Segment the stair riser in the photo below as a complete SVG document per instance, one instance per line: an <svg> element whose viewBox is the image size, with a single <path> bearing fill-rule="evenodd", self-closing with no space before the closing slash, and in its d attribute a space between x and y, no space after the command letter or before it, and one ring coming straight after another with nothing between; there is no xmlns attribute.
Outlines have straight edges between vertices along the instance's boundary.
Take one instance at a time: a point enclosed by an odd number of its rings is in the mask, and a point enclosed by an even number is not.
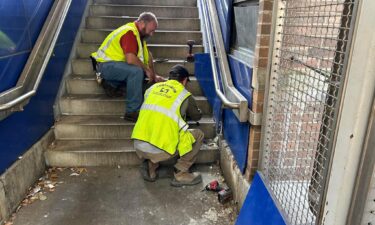
<svg viewBox="0 0 375 225"><path fill-rule="evenodd" d="M48 166L57 167L77 167L100 166L131 166L140 165L141 161L138 157L135 152L106 152L96 153L92 152L88 153L87 152L51 151L47 151L45 154L46 161ZM196 163L214 163L218 158L218 150L211 150L209 151L201 151L198 155ZM162 164L174 164L175 160L170 161Z"/></svg>
<svg viewBox="0 0 375 225"><path fill-rule="evenodd" d="M149 49L151 51L154 58L180 59L186 59L188 52L188 47L186 46L180 47L170 46L172 47L164 46L150 46ZM88 45L79 45L77 48L77 54L78 58L83 58L88 59L91 54L91 53L96 52L100 45L96 44L90 44ZM204 51L203 47L198 46L200 47L194 47L193 49L193 53L202 52Z"/></svg>
<svg viewBox="0 0 375 225"><path fill-rule="evenodd" d="M94 73L92 67L91 61L87 60L73 60L72 65L72 69L74 74L81 75L88 75L93 76ZM154 63L155 71L160 75L167 77L172 66L176 65L178 63L176 62L165 62L163 63ZM182 64L186 67L190 74L194 74L194 64L192 63L185 63L177 62L181 64Z"/></svg>
<svg viewBox="0 0 375 225"><path fill-rule="evenodd" d="M72 139L76 140L83 139L119 139L130 138L133 127L133 125L96 125L62 124L56 124L55 131L56 139ZM215 137L215 133L214 124L210 123L205 123L207 124L193 125L189 126L189 128L198 128L202 130L205 134L205 138L209 139Z"/></svg>
<svg viewBox="0 0 375 225"><path fill-rule="evenodd" d="M200 31L200 23L198 19L158 19L158 30L164 30L187 31ZM115 29L129 22L133 22L137 17L127 18L118 18L96 17L88 17L86 21L86 27L92 29Z"/></svg>
<svg viewBox="0 0 375 225"><path fill-rule="evenodd" d="M117 165L126 166L130 166L139 165L141 162L135 153L114 152L90 153L65 152L57 151L47 151L45 154L47 166L64 167L99 166L119 166Z"/></svg>
<svg viewBox="0 0 375 225"><path fill-rule="evenodd" d="M102 94L104 93L104 89L100 86L98 84L95 80L84 80L74 79L70 79L69 78L67 87L68 93L73 94ZM201 89L197 81L195 80L189 83L188 89L193 95L198 96L202 96L203 94Z"/></svg>
<svg viewBox="0 0 375 225"><path fill-rule="evenodd" d="M60 102L60 107L63 115L123 115L125 111L125 100L110 101L106 100L98 101L91 101L83 99L62 99ZM207 101L208 100L197 100L197 105L202 111L203 115L208 115L212 113L212 111Z"/></svg>
<svg viewBox="0 0 375 225"><path fill-rule="evenodd" d="M195 7L166 7L144 6L123 6L117 5L113 6L109 5L91 5L90 8L90 16L125 16L138 17L142 12L149 11L154 13L158 17L182 18L197 18L199 17L198 13L198 9Z"/></svg>
<svg viewBox="0 0 375 225"><path fill-rule="evenodd" d="M114 4L125 5L123 4L130 5L154 5L173 6L196 6L196 0L126 0L128 1L120 0L94 0L94 4Z"/></svg>
<svg viewBox="0 0 375 225"><path fill-rule="evenodd" d="M196 44L201 44L202 42L202 38L201 33L193 32L155 32L155 33L150 39L148 42L150 44L186 44L188 39L189 40L195 40ZM111 31L99 30L84 30L82 33L82 42L87 43L100 43L109 35Z"/></svg>

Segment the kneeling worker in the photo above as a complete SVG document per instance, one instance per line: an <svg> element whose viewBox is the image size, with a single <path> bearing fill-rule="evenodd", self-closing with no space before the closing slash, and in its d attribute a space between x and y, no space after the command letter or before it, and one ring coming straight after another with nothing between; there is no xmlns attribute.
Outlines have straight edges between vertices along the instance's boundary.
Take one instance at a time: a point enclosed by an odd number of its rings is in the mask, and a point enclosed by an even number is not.
<svg viewBox="0 0 375 225"><path fill-rule="evenodd" d="M144 160L141 168L141 172L144 179L148 181L155 181L157 177L156 169L158 168L160 162L170 159L178 154L180 157L174 167L174 178L171 183L172 186L196 185L202 181L200 173L196 172L189 172L189 169L196 160L199 151L205 134L200 129L188 129L186 118L197 121L201 118L202 114L190 92L184 88L189 80L189 72L181 65L175 65L169 73L169 80L165 82L157 83L148 89L145 94L145 100L141 108L140 113L132 134L137 155Z"/></svg>

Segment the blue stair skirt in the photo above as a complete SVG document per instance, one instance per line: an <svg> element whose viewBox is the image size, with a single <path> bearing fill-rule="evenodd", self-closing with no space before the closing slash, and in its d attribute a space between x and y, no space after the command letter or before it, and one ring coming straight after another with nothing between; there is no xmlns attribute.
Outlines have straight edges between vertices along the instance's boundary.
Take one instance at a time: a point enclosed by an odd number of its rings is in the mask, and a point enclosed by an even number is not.
<svg viewBox="0 0 375 225"><path fill-rule="evenodd" d="M237 218L236 225L287 225L283 218L280 212L270 194L263 181L259 172L257 172L252 182L250 189L243 205Z"/></svg>
<svg viewBox="0 0 375 225"><path fill-rule="evenodd" d="M249 138L250 124L246 122L244 123L239 122L232 110L228 109L221 110L221 101L217 95L215 90L210 59L210 55L207 53L198 53L194 55L195 57L195 75L202 89L204 94L207 98L209 103L213 109L213 116L217 125L220 120L223 126L224 137L228 144L242 173L244 173L246 168ZM252 69L246 67L231 57L230 62L232 66L233 70L232 74L233 82L239 90L247 99L250 104L252 101L252 94L249 88L252 74Z"/></svg>

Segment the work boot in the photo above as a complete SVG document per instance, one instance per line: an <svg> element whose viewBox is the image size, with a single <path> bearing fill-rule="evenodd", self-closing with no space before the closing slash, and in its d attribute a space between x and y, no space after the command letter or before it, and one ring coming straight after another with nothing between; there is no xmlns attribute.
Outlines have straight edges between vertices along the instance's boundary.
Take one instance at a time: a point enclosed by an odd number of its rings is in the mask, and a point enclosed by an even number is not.
<svg viewBox="0 0 375 225"><path fill-rule="evenodd" d="M159 167L159 163L154 163L149 160L144 160L141 165L140 167L140 171L142 176L144 180L151 182L152 182L156 181L157 177L157 168Z"/></svg>
<svg viewBox="0 0 375 225"><path fill-rule="evenodd" d="M198 172L191 172L185 171L187 172L181 171L179 171L174 173L174 178L171 182L171 186L177 187L186 186L190 186L198 184L202 182L202 178L200 173Z"/></svg>
<svg viewBox="0 0 375 225"><path fill-rule="evenodd" d="M126 112L124 116L124 120L133 121L131 122L136 122L138 118L139 114L139 112L137 111L135 112Z"/></svg>
<svg viewBox="0 0 375 225"><path fill-rule="evenodd" d="M101 84L107 96L112 98L116 97L120 97L124 96L123 90L122 89L118 87L114 87L105 80L103 79L101 82Z"/></svg>

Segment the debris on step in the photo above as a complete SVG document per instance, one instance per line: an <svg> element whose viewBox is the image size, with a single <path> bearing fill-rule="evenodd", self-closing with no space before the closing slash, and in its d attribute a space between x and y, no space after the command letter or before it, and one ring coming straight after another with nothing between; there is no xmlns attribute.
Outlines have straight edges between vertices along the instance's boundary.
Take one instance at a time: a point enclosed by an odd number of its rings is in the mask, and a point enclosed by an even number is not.
<svg viewBox="0 0 375 225"><path fill-rule="evenodd" d="M14 212L10 218L8 218L10 219L4 222L4 225L13 225L15 218L15 213Z"/></svg>
<svg viewBox="0 0 375 225"><path fill-rule="evenodd" d="M207 148L210 149L217 149L218 147L217 140L213 139L206 139L204 140L202 145Z"/></svg>
<svg viewBox="0 0 375 225"><path fill-rule="evenodd" d="M83 173L88 171L87 170L86 168L70 168L70 169L73 173L70 174L70 176L79 176Z"/></svg>

